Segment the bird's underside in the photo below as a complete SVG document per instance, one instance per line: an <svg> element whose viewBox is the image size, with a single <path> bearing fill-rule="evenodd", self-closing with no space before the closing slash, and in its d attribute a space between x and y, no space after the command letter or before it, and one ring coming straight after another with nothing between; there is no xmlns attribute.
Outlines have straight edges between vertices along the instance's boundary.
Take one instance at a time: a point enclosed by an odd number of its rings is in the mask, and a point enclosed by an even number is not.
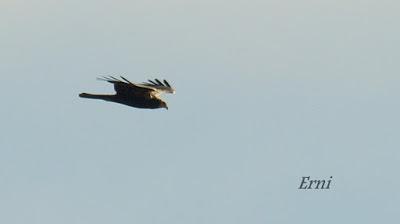
<svg viewBox="0 0 400 224"><path fill-rule="evenodd" d="M166 80L161 81L157 79L153 80L149 80L140 84L133 83L121 76L121 80L111 76L106 77L99 78L99 79L113 84L116 94L112 95L82 93L78 95L83 98L98 99L114 102L138 108L144 108L151 109L164 108L168 109L167 105L160 97L160 93L175 93L175 90L171 86Z"/></svg>

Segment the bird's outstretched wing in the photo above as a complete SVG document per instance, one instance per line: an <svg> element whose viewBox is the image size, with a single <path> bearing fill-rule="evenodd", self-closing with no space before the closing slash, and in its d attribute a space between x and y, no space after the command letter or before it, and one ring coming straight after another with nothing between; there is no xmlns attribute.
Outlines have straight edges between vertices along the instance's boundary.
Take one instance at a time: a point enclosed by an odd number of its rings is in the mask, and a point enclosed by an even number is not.
<svg viewBox="0 0 400 224"><path fill-rule="evenodd" d="M117 95L129 97L146 98L153 98L155 94L155 90L151 88L140 86L136 84L131 82L125 78L121 76L121 80L116 78L112 76L104 76L100 78L97 79L102 80L114 84L114 88L117 93Z"/></svg>
<svg viewBox="0 0 400 224"><path fill-rule="evenodd" d="M130 97L149 98L156 98L160 99L159 95L164 92L169 93L174 93L174 91L166 80L164 79L165 85L157 79L156 80L157 83L148 83L138 84L130 82L129 80L121 76L121 80L116 78L112 76L104 76L97 79L109 82L114 84L114 88L118 95Z"/></svg>

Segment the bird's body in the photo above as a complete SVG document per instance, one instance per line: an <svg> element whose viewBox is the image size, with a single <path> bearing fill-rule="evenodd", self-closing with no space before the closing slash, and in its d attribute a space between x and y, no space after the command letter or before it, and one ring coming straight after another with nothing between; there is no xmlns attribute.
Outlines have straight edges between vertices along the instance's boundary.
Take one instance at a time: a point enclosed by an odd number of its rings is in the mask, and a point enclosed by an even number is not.
<svg viewBox="0 0 400 224"><path fill-rule="evenodd" d="M163 83L156 78L154 83L154 81L149 80L149 83L135 84L131 82L123 77L120 77L125 81L122 81L111 76L109 77L104 77L100 80L103 80L112 83L117 94L111 95L94 94L82 93L78 95L83 98L98 99L122 104L133 107L140 108L151 109L164 108L168 109L167 105L159 96L162 92L170 93L174 93L175 91L169 84L165 79Z"/></svg>

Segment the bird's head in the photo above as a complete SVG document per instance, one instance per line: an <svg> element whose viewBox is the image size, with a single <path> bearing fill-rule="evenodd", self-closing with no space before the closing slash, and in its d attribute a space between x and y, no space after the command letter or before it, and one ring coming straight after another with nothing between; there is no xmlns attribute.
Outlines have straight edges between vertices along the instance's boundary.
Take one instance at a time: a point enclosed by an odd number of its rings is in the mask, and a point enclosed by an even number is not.
<svg viewBox="0 0 400 224"><path fill-rule="evenodd" d="M160 108L164 108L168 110L168 107L166 103L167 102L161 101L160 106Z"/></svg>

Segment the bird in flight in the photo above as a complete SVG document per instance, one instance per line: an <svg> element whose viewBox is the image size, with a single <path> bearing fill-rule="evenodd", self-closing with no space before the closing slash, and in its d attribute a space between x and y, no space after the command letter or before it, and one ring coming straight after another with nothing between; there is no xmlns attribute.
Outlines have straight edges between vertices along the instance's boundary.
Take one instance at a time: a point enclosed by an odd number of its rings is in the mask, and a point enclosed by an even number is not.
<svg viewBox="0 0 400 224"><path fill-rule="evenodd" d="M175 90L171 86L166 80L161 81L157 79L153 80L149 80L140 84L133 83L121 76L121 80L116 78L112 76L97 78L100 80L106 81L113 84L116 94L113 95L97 94L82 93L78 95L83 98L98 99L122 104L127 105L133 107L140 108L153 109L164 108L168 110L168 106L160 97L161 93L169 93L174 94Z"/></svg>

